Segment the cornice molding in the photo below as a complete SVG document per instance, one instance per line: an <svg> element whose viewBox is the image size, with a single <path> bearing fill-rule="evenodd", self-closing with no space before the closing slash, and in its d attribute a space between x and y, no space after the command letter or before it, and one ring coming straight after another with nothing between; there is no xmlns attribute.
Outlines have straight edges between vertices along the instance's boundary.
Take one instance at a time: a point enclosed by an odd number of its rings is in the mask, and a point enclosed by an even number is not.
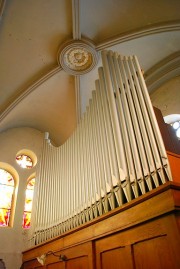
<svg viewBox="0 0 180 269"><path fill-rule="evenodd" d="M145 36L149 35L171 31L176 31L180 30L180 21L173 21L175 22L167 23L163 23L155 24L145 27L128 32L125 32L125 33L111 38L103 41L96 45L96 50L99 51L106 49L115 45L135 39Z"/></svg>
<svg viewBox="0 0 180 269"><path fill-rule="evenodd" d="M151 93L157 89L167 81L171 79L176 76L179 76L180 74L180 51L176 52L177 53L172 54L156 64L145 73L144 76L149 93Z"/></svg>
<svg viewBox="0 0 180 269"><path fill-rule="evenodd" d="M1 113L0 116L0 122L14 109L17 105L31 93L38 87L50 78L54 76L56 74L62 70L63 69L59 66L50 71L34 83L29 87L22 93L16 98L8 105L6 107Z"/></svg>
<svg viewBox="0 0 180 269"><path fill-rule="evenodd" d="M80 40L81 38L80 22L80 0L72 0L72 12L73 28L73 39L76 40Z"/></svg>

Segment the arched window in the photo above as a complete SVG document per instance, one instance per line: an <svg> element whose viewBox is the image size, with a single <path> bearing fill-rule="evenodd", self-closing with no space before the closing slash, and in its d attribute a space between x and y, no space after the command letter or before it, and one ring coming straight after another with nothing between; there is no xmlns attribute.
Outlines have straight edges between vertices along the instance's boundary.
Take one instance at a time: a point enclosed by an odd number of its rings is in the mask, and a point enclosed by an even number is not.
<svg viewBox="0 0 180 269"><path fill-rule="evenodd" d="M31 215L32 207L33 196L34 192L35 178L33 178L29 180L27 185L25 197L25 202L23 218L23 228L30 228Z"/></svg>
<svg viewBox="0 0 180 269"><path fill-rule="evenodd" d="M31 168L33 167L33 163L32 159L28 156L24 154L19 154L21 155L16 156L16 160L19 165L23 168Z"/></svg>
<svg viewBox="0 0 180 269"><path fill-rule="evenodd" d="M12 202L14 191L14 179L12 175L10 173L3 169L0 169L0 225L1 227L5 227L10 225L10 218L12 207Z"/></svg>

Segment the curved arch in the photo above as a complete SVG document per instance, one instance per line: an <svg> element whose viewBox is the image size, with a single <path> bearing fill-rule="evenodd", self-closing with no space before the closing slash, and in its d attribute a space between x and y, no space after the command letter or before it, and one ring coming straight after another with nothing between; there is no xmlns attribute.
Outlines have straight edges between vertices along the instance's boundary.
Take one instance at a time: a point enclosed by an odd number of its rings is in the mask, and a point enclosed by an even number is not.
<svg viewBox="0 0 180 269"><path fill-rule="evenodd" d="M4 169L5 170L11 174L12 174L13 177L15 181L15 185L18 186L19 182L19 175L15 168L7 163L1 162L0 163L0 169Z"/></svg>
<svg viewBox="0 0 180 269"><path fill-rule="evenodd" d="M174 77L180 75L180 51L176 52L177 53L172 54L155 65L144 74L145 79L148 89L149 93L153 92L163 84Z"/></svg>
<svg viewBox="0 0 180 269"><path fill-rule="evenodd" d="M28 177L27 182L36 177L36 173L35 172L33 173Z"/></svg>
<svg viewBox="0 0 180 269"><path fill-rule="evenodd" d="M113 37L97 44L96 49L99 51L103 50L115 45L135 39L145 36L154 34L159 33L167 32L172 31L176 31L180 30L180 21L173 21L175 22L167 23L161 23L155 24L137 29L134 30L129 32L125 32L125 33L118 36Z"/></svg>

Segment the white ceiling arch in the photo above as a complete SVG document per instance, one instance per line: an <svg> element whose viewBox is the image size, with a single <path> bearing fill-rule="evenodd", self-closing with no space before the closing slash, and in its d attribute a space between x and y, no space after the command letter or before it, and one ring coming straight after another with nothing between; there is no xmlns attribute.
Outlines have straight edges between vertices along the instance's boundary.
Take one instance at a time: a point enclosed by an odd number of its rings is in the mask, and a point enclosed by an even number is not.
<svg viewBox="0 0 180 269"><path fill-rule="evenodd" d="M0 114L0 131L17 126L30 126L41 131L48 130L57 144L62 143L71 133L84 110L94 88L94 82L97 77L97 68L101 63L94 69L87 74L73 76L65 73L57 61L57 55L60 47L68 40L90 39L95 45L95 49L99 52L104 49L111 49L126 55L136 54L142 67L147 74L147 83L151 75L154 81L157 73L161 76L161 72L157 70L158 63L164 63L164 69L168 78L169 71L174 64L174 71L171 75L177 74L179 63L175 55L179 52L180 36L180 4L179 0L172 1L164 0L155 1L131 0L124 1L118 0L60 0L43 0L27 2L19 0L15 1L7 1L0 24ZM63 97L63 89L70 93L71 98L69 100ZM39 109L30 109L31 104L38 104ZM174 60L165 61L174 55ZM156 82L152 82L150 87L154 87ZM48 116L51 110L51 117Z"/></svg>

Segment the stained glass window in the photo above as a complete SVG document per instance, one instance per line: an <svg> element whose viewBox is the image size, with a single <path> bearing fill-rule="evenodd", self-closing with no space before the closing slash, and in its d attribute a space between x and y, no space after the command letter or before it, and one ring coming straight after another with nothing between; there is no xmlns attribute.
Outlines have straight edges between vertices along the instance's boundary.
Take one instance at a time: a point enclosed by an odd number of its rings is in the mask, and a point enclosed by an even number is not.
<svg viewBox="0 0 180 269"><path fill-rule="evenodd" d="M11 174L5 170L4 169L0 169L0 226L3 227L9 226L10 217L12 206L12 201L14 190L14 180Z"/></svg>
<svg viewBox="0 0 180 269"><path fill-rule="evenodd" d="M25 199L25 204L23 218L23 228L30 228L31 215L32 207L33 196L34 192L35 178L31 178L33 179L29 180L27 185Z"/></svg>
<svg viewBox="0 0 180 269"><path fill-rule="evenodd" d="M22 155L18 155L16 158L17 163L23 168L31 168L33 167L33 163L32 159L28 156L24 154L20 154Z"/></svg>

